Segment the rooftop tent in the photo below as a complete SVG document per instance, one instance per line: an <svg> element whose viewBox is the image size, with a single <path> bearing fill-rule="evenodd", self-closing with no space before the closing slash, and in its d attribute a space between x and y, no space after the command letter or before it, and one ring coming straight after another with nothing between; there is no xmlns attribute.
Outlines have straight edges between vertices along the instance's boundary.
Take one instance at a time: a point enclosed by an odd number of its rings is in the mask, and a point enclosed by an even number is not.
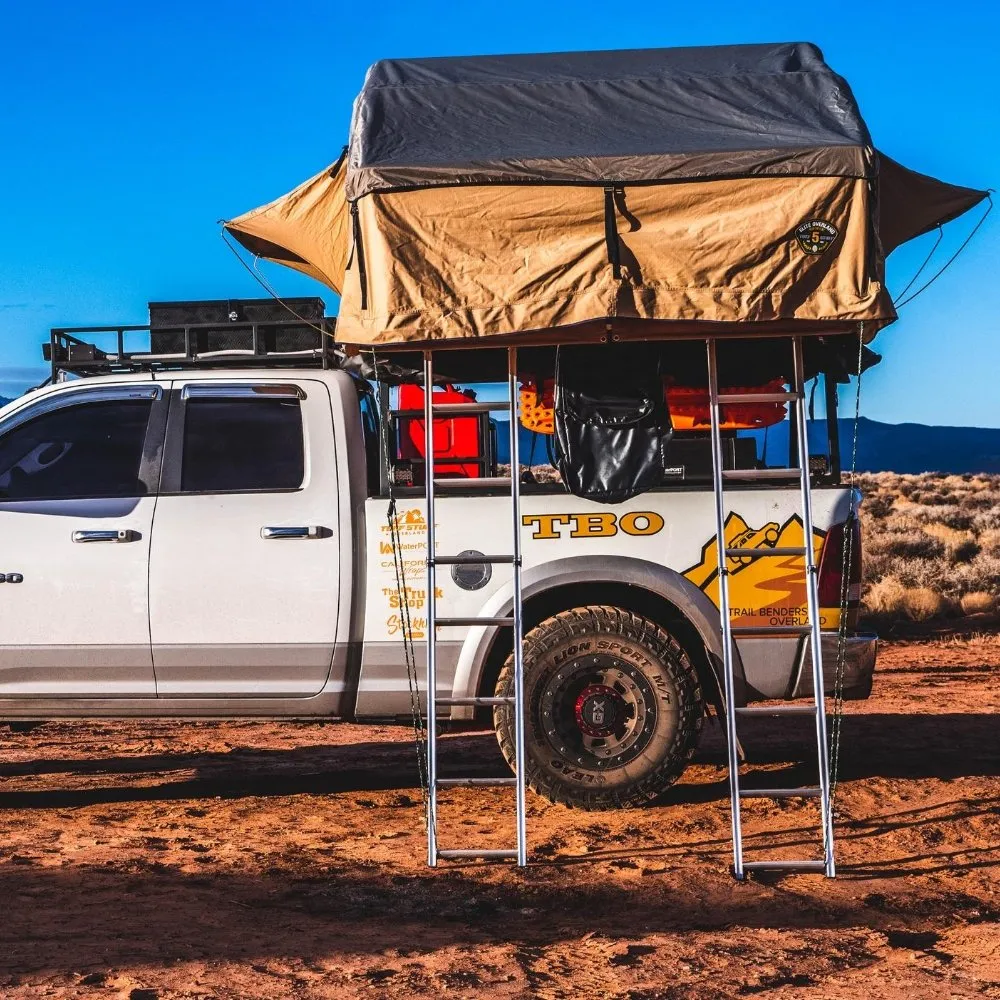
<svg viewBox="0 0 1000 1000"><path fill-rule="evenodd" d="M949 185L905 169L875 152L851 91L810 43L387 61L372 66L355 104L347 157L287 195L226 225L250 251L309 273L342 293L337 340L357 344L478 343L486 336L526 344L604 336L608 323L624 339L705 334L841 333L863 319L870 334L896 317L884 283L884 253L977 204L986 193Z"/></svg>
<svg viewBox="0 0 1000 1000"><path fill-rule="evenodd" d="M349 245L349 222L344 186L346 158L343 154L336 163L300 184L289 193L226 224L226 229L236 237L242 245L257 256L294 268L341 292Z"/></svg>

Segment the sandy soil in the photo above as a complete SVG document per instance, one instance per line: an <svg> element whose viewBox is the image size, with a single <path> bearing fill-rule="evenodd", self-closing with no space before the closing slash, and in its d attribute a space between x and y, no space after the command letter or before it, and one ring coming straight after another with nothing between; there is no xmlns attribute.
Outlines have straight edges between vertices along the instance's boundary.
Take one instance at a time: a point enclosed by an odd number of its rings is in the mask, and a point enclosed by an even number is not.
<svg viewBox="0 0 1000 1000"><path fill-rule="evenodd" d="M739 997L1000 998L1000 636L961 641L942 636L890 643L883 651L873 698L846 706L837 801L840 875L836 882L806 874L735 884L728 874L730 844L723 741L711 725L695 764L661 807L626 813L578 813L531 798L528 818L534 864L524 872L503 866L469 865L425 869L421 797L406 729L307 723L52 723L27 735L3 732L0 762L0 998L44 997L174 998L181 997L603 997L636 1000ZM750 767L764 784L811 783L809 719L784 719L743 726ZM816 856L816 804L752 802L744 812L750 856ZM440 840L446 845L511 844L508 789L448 791ZM502 774L502 762L490 733L446 736L444 769L455 774L464 759L476 774Z"/></svg>

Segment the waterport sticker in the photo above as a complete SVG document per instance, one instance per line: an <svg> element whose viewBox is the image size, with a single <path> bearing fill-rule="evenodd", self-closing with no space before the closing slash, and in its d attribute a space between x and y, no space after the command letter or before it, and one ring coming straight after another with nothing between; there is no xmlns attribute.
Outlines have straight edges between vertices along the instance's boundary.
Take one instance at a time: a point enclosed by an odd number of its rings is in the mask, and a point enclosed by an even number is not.
<svg viewBox="0 0 1000 1000"><path fill-rule="evenodd" d="M830 223L822 220L810 220L799 225L794 232L795 239L802 250L808 255L818 255L823 253L829 248L839 235L838 229Z"/></svg>

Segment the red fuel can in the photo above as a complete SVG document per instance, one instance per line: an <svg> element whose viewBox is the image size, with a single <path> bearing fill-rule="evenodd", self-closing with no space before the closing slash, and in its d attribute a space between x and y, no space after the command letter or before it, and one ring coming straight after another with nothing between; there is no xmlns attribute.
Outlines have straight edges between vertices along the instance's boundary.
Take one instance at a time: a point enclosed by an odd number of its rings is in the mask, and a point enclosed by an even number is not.
<svg viewBox="0 0 1000 1000"><path fill-rule="evenodd" d="M434 417L433 422L433 440L436 477L474 478L484 474L483 436L480 417L476 415ZM406 460L421 460L425 458L425 422L421 417L399 417L399 458ZM418 385L404 384L399 387L399 410L424 410L424 389ZM470 390L463 390L450 386L434 386L434 403L467 403L476 401L475 393Z"/></svg>

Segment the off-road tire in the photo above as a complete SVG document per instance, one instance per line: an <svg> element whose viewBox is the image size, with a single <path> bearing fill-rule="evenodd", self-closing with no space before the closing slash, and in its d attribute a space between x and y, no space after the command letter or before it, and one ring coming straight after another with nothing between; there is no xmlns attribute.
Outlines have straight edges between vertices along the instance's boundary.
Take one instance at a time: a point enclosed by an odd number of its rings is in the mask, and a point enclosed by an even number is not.
<svg viewBox="0 0 1000 1000"><path fill-rule="evenodd" d="M697 673L684 647L663 627L630 611L610 606L585 606L562 612L541 622L525 636L524 651L526 721L526 782L532 790L556 803L589 810L638 807L656 800L680 777L696 747L704 716L704 700ZM596 739L580 728L589 725L580 713L586 709L588 691L614 702L622 719L631 711L634 742L620 753L602 748L613 740ZM494 722L501 751L513 770L515 763L514 707L502 705L494 707ZM497 697L513 695L513 655L503 665L496 686ZM587 680L588 666L603 673ZM572 718L566 719L572 702ZM604 704L598 714L604 720ZM611 760L599 759L606 752Z"/></svg>

